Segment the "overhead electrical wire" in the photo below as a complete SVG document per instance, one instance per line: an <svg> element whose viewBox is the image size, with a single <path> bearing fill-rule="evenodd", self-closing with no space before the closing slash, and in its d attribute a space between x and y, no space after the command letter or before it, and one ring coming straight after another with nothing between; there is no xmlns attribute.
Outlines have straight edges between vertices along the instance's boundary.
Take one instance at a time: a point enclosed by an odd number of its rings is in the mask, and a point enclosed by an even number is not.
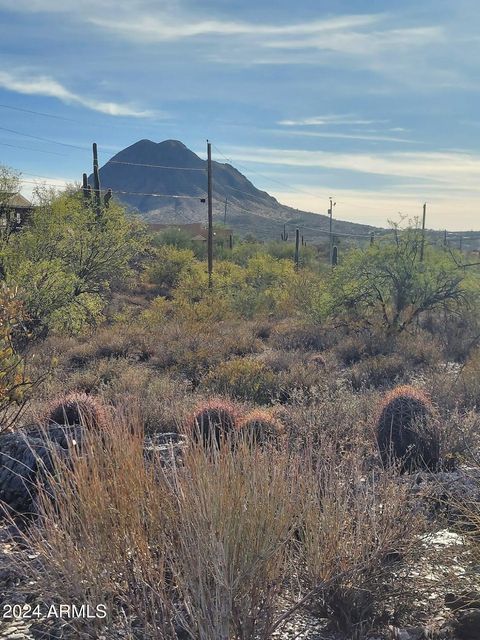
<svg viewBox="0 0 480 640"><path fill-rule="evenodd" d="M84 147L80 147L80 146L62 142L43 137L37 136L31 134L20 132L16 130L0 126L0 130L1 130L18 135L41 141L59 145L84 151L88 150Z"/></svg>
<svg viewBox="0 0 480 640"><path fill-rule="evenodd" d="M52 151L49 151L41 149L36 149L25 147L18 145L8 143L0 142L1 147L2 146L6 146L12 148L30 151L31 152L38 152L43 153L60 156L67 157L67 155L65 154L60 153Z"/></svg>
<svg viewBox="0 0 480 640"><path fill-rule="evenodd" d="M205 172L206 168L172 166L168 165L158 165L115 160L110 159L108 163L159 169ZM120 190L111 190L115 193L125 195L132 195L178 199L204 200L207 195L192 196L157 193L135 192ZM33 135L0 126L0 130L37 140L85 151L87 148L47 138ZM285 183L262 173L248 168L241 164L235 163L246 171L263 177L282 186L307 195L318 197L318 194L314 194ZM330 234L330 229L316 228L290 222L280 219L269 218L270 221L319 233ZM13 144L0 142L0 146L6 146L35 152L36 151L56 155L66 155L55 152L39 149L32 149ZM49 117L68 120L66 118L6 105L0 105L0 107L33 113ZM372 234L351 234L333 231L333 236L367 238ZM448 232L448 235L456 239L474 240L479 239L473 236L457 235L464 232ZM224 185L224 189L231 190L248 195L252 198L260 197L239 188ZM261 217L250 209L232 202L230 206ZM213 148L230 164L231 160L213 143ZM384 233L375 232L375 237L383 237L394 234L392 232ZM54 186L59 186L58 179L39 176L40 179L55 180ZM22 180L23 182L37 184L37 182ZM215 198L217 202L223 204L223 202Z"/></svg>
<svg viewBox="0 0 480 640"><path fill-rule="evenodd" d="M316 232L330 234L330 230L305 226L301 223L297 224L281 219L268 217L254 212L252 210L232 202L230 206L237 209L243 210L258 217L264 217L266 220L279 223L294 229L298 227L299 228ZM337 233L333 232L333 236L340 236L359 237L370 238L372 234L348 234L339 232ZM224 203L217 198L213 198L217 203L222 204ZM383 237L388 234L382 234Z"/></svg>
<svg viewBox="0 0 480 640"><path fill-rule="evenodd" d="M10 105L0 104L0 108L1 108L27 113L60 120L70 122L78 122L80 121L56 115L23 108Z"/></svg>
<svg viewBox="0 0 480 640"><path fill-rule="evenodd" d="M160 197L178 199L186 199L201 200L206 198L206 194L197 196L181 195L158 193L130 192L130 191L112 189L112 193L127 195L134 195L154 197ZM50 178L39 176L39 180L24 180L20 177L20 181L24 183L37 185L40 182L50 181L48 186L60 186L62 183L67 184L69 180L61 181L60 179Z"/></svg>
<svg viewBox="0 0 480 640"><path fill-rule="evenodd" d="M236 162L236 166L240 167L246 171L260 176L267 180L269 180L289 189L291 189L300 193L318 198L318 194L314 194L312 193L287 184L274 178L272 178L262 173L255 170L250 169L244 165ZM212 143L213 147L230 165L232 161L225 156L216 145Z"/></svg>
<svg viewBox="0 0 480 640"><path fill-rule="evenodd" d="M201 200L206 198L206 194L197 196L181 195L166 194L156 193L150 193L134 192L119 190L112 189L112 192L121 194L130 195L136 195L158 197L162 197L180 199L188 199Z"/></svg>
<svg viewBox="0 0 480 640"><path fill-rule="evenodd" d="M172 170L182 170L189 171L206 172L206 168L184 167L173 166L161 165L157 165L138 163L123 161L109 160L108 163L111 164L117 164L133 166L138 166L152 168L156 168Z"/></svg>

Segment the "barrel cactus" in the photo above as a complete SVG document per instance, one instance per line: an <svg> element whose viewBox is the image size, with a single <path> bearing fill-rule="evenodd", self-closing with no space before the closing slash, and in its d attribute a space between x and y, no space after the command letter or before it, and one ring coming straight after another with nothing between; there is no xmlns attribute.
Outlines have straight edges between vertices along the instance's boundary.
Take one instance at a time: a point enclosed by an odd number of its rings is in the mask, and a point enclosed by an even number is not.
<svg viewBox="0 0 480 640"><path fill-rule="evenodd" d="M256 409L252 411L243 417L239 424L238 428L239 434L249 442L263 446L269 443L278 444L284 434L284 429L282 424L272 411Z"/></svg>
<svg viewBox="0 0 480 640"><path fill-rule="evenodd" d="M200 440L207 446L214 444L220 446L223 440L235 431L236 426L238 419L238 411L233 403L220 399L212 399L199 404L194 412L190 422L190 429L195 440Z"/></svg>
<svg viewBox="0 0 480 640"><path fill-rule="evenodd" d="M83 393L74 392L53 400L47 408L44 421L47 425L57 424L58 425L81 425L89 429L101 429L107 424L107 413L104 404L96 397Z"/></svg>
<svg viewBox="0 0 480 640"><path fill-rule="evenodd" d="M435 411L428 396L420 390L408 385L404 385L395 388L386 394L381 405L376 426L377 441L381 456L385 465L400 463L402 470L407 471L420 468L426 468L435 469L439 462L439 435L436 426L436 420Z"/></svg>

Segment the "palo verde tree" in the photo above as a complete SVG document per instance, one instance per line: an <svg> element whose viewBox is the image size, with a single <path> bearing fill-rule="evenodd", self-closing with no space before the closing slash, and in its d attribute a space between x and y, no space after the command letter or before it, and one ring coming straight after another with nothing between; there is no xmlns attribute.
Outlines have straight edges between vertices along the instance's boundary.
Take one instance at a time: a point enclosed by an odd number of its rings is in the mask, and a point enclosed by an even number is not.
<svg viewBox="0 0 480 640"><path fill-rule="evenodd" d="M421 233L415 227L402 230L395 229L394 239L379 241L365 249L352 250L341 265L336 268L331 278L330 297L331 310L335 315L346 316L351 320L367 325L382 323L388 334L397 334L403 331L424 312L446 305L452 307L466 302L466 272L458 264L451 253L435 247L425 247L424 259L421 261Z"/></svg>
<svg viewBox="0 0 480 640"><path fill-rule="evenodd" d="M145 246L144 234L140 225L127 217L124 208L113 201L98 220L94 210L81 194L73 189L62 194L41 198L40 205L33 214L29 225L20 234L14 234L9 243L3 250L3 266L7 283L20 287L32 328L37 332L44 333L51 329L62 330L71 333L79 332L101 319L107 296L113 282L121 281L131 274L134 261Z"/></svg>

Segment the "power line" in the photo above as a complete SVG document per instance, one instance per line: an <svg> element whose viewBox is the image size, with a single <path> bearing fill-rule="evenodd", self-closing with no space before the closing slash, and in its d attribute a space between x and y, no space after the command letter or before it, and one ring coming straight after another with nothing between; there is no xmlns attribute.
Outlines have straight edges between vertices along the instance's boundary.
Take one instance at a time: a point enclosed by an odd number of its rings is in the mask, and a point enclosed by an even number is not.
<svg viewBox="0 0 480 640"><path fill-rule="evenodd" d="M59 145L71 148L80 149L78 150L86 151L86 148L75 145L54 140L21 132L11 129L0 126L0 130L7 131L7 132L26 137L41 141Z"/></svg>
<svg viewBox="0 0 480 640"><path fill-rule="evenodd" d="M152 168L156 168L174 170L181 170L192 171L205 172L206 170L205 168L183 167L173 166L157 165L138 163L123 161L109 160L108 163L113 164L117 164L133 166L138 166Z"/></svg>
<svg viewBox="0 0 480 640"><path fill-rule="evenodd" d="M49 178L43 179L43 177L39 177L39 180L29 180L25 180L20 177L20 181L23 183L32 184L38 184L39 181L42 182L46 182L46 180L50 180L50 185L55 185L59 186L59 182L62 184L67 184L68 180L62 181L61 179ZM56 180L53 183L52 180Z"/></svg>
<svg viewBox="0 0 480 640"><path fill-rule="evenodd" d="M287 184L274 178L269 177L264 174L254 170L250 169L244 165L243 165L235 161L235 165L250 173L258 175L266 179L276 183L282 186L293 190L303 194L318 198L318 194L314 194L312 193ZM213 145L216 151L231 165L231 159L229 159L220 151L216 145Z"/></svg>
<svg viewBox="0 0 480 640"><path fill-rule="evenodd" d="M112 191L113 193L129 195L151 196L154 197L162 197L180 199L189 199L200 200L205 198L207 194L198 196L178 195L166 194L156 193L152 193L134 192L118 190L113 189Z"/></svg>
<svg viewBox="0 0 480 640"><path fill-rule="evenodd" d="M316 228L303 225L305 224L299 223L289 222L284 219L272 218L268 216L264 216L247 208L232 202L231 201L230 207L245 211L255 216L264 218L269 221L284 224L294 229L297 227L319 233L324 233L329 234L330 232L328 229ZM337 232L339 233L334 233L334 236L351 237L358 237L369 238L371 233L365 234L352 234ZM217 198L213 199L220 204L224 202ZM388 234L382 234L383 237Z"/></svg>
<svg viewBox="0 0 480 640"><path fill-rule="evenodd" d="M42 153L46 153L48 154L66 157L68 156L65 154L60 153L41 149L37 149L25 147L8 143L5 143L1 142L0 145L2 146L6 146L12 148Z"/></svg>
<svg viewBox="0 0 480 640"><path fill-rule="evenodd" d="M198 196L180 195L157 193L131 192L132 191L118 190L112 189L112 193L118 194L129 195L134 195L154 197L160 197L178 199L186 199L201 200L206 196L200 195ZM39 176L39 181L31 180L24 180L20 178L21 182L29 184L36 184L43 179L50 181L49 186L60 186L59 184L60 180L55 178L48 178L44 176ZM63 184L67 184L68 180L65 180ZM52 182L53 179L56 182Z"/></svg>
<svg viewBox="0 0 480 640"><path fill-rule="evenodd" d="M9 105L0 104L0 108L1 108L27 113L38 115L45 117L71 122L80 122L77 120L60 116L37 111Z"/></svg>

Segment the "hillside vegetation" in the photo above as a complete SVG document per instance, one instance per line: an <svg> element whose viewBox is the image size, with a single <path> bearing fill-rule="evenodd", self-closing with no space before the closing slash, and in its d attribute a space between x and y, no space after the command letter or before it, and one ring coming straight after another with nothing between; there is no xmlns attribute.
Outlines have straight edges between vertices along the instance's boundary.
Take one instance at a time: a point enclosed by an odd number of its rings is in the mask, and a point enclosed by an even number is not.
<svg viewBox="0 0 480 640"><path fill-rule="evenodd" d="M47 602L105 603L109 619L75 620L67 637L238 640L305 637L310 627L337 638L400 637L398 629L421 628L433 638L453 638L475 606L445 605L480 588L473 568L478 561L479 519L480 273L472 257L427 243L422 253L422 236L416 226L395 227L390 237L343 252L336 268L325 263L326 246L302 246L296 267L292 241L259 242L252 236L227 247L216 246L212 279L209 284L204 243L177 229L152 234L114 201L98 215L84 196L74 191L46 196L25 229L4 239L0 247L0 424L3 431L29 432L65 422L81 427L82 444L66 457L55 452L50 480L37 486L36 517L21 521L21 544L11 555L30 597ZM444 531L462 543L434 545L433 540ZM457 481L471 488L467 493L455 490Z"/></svg>

